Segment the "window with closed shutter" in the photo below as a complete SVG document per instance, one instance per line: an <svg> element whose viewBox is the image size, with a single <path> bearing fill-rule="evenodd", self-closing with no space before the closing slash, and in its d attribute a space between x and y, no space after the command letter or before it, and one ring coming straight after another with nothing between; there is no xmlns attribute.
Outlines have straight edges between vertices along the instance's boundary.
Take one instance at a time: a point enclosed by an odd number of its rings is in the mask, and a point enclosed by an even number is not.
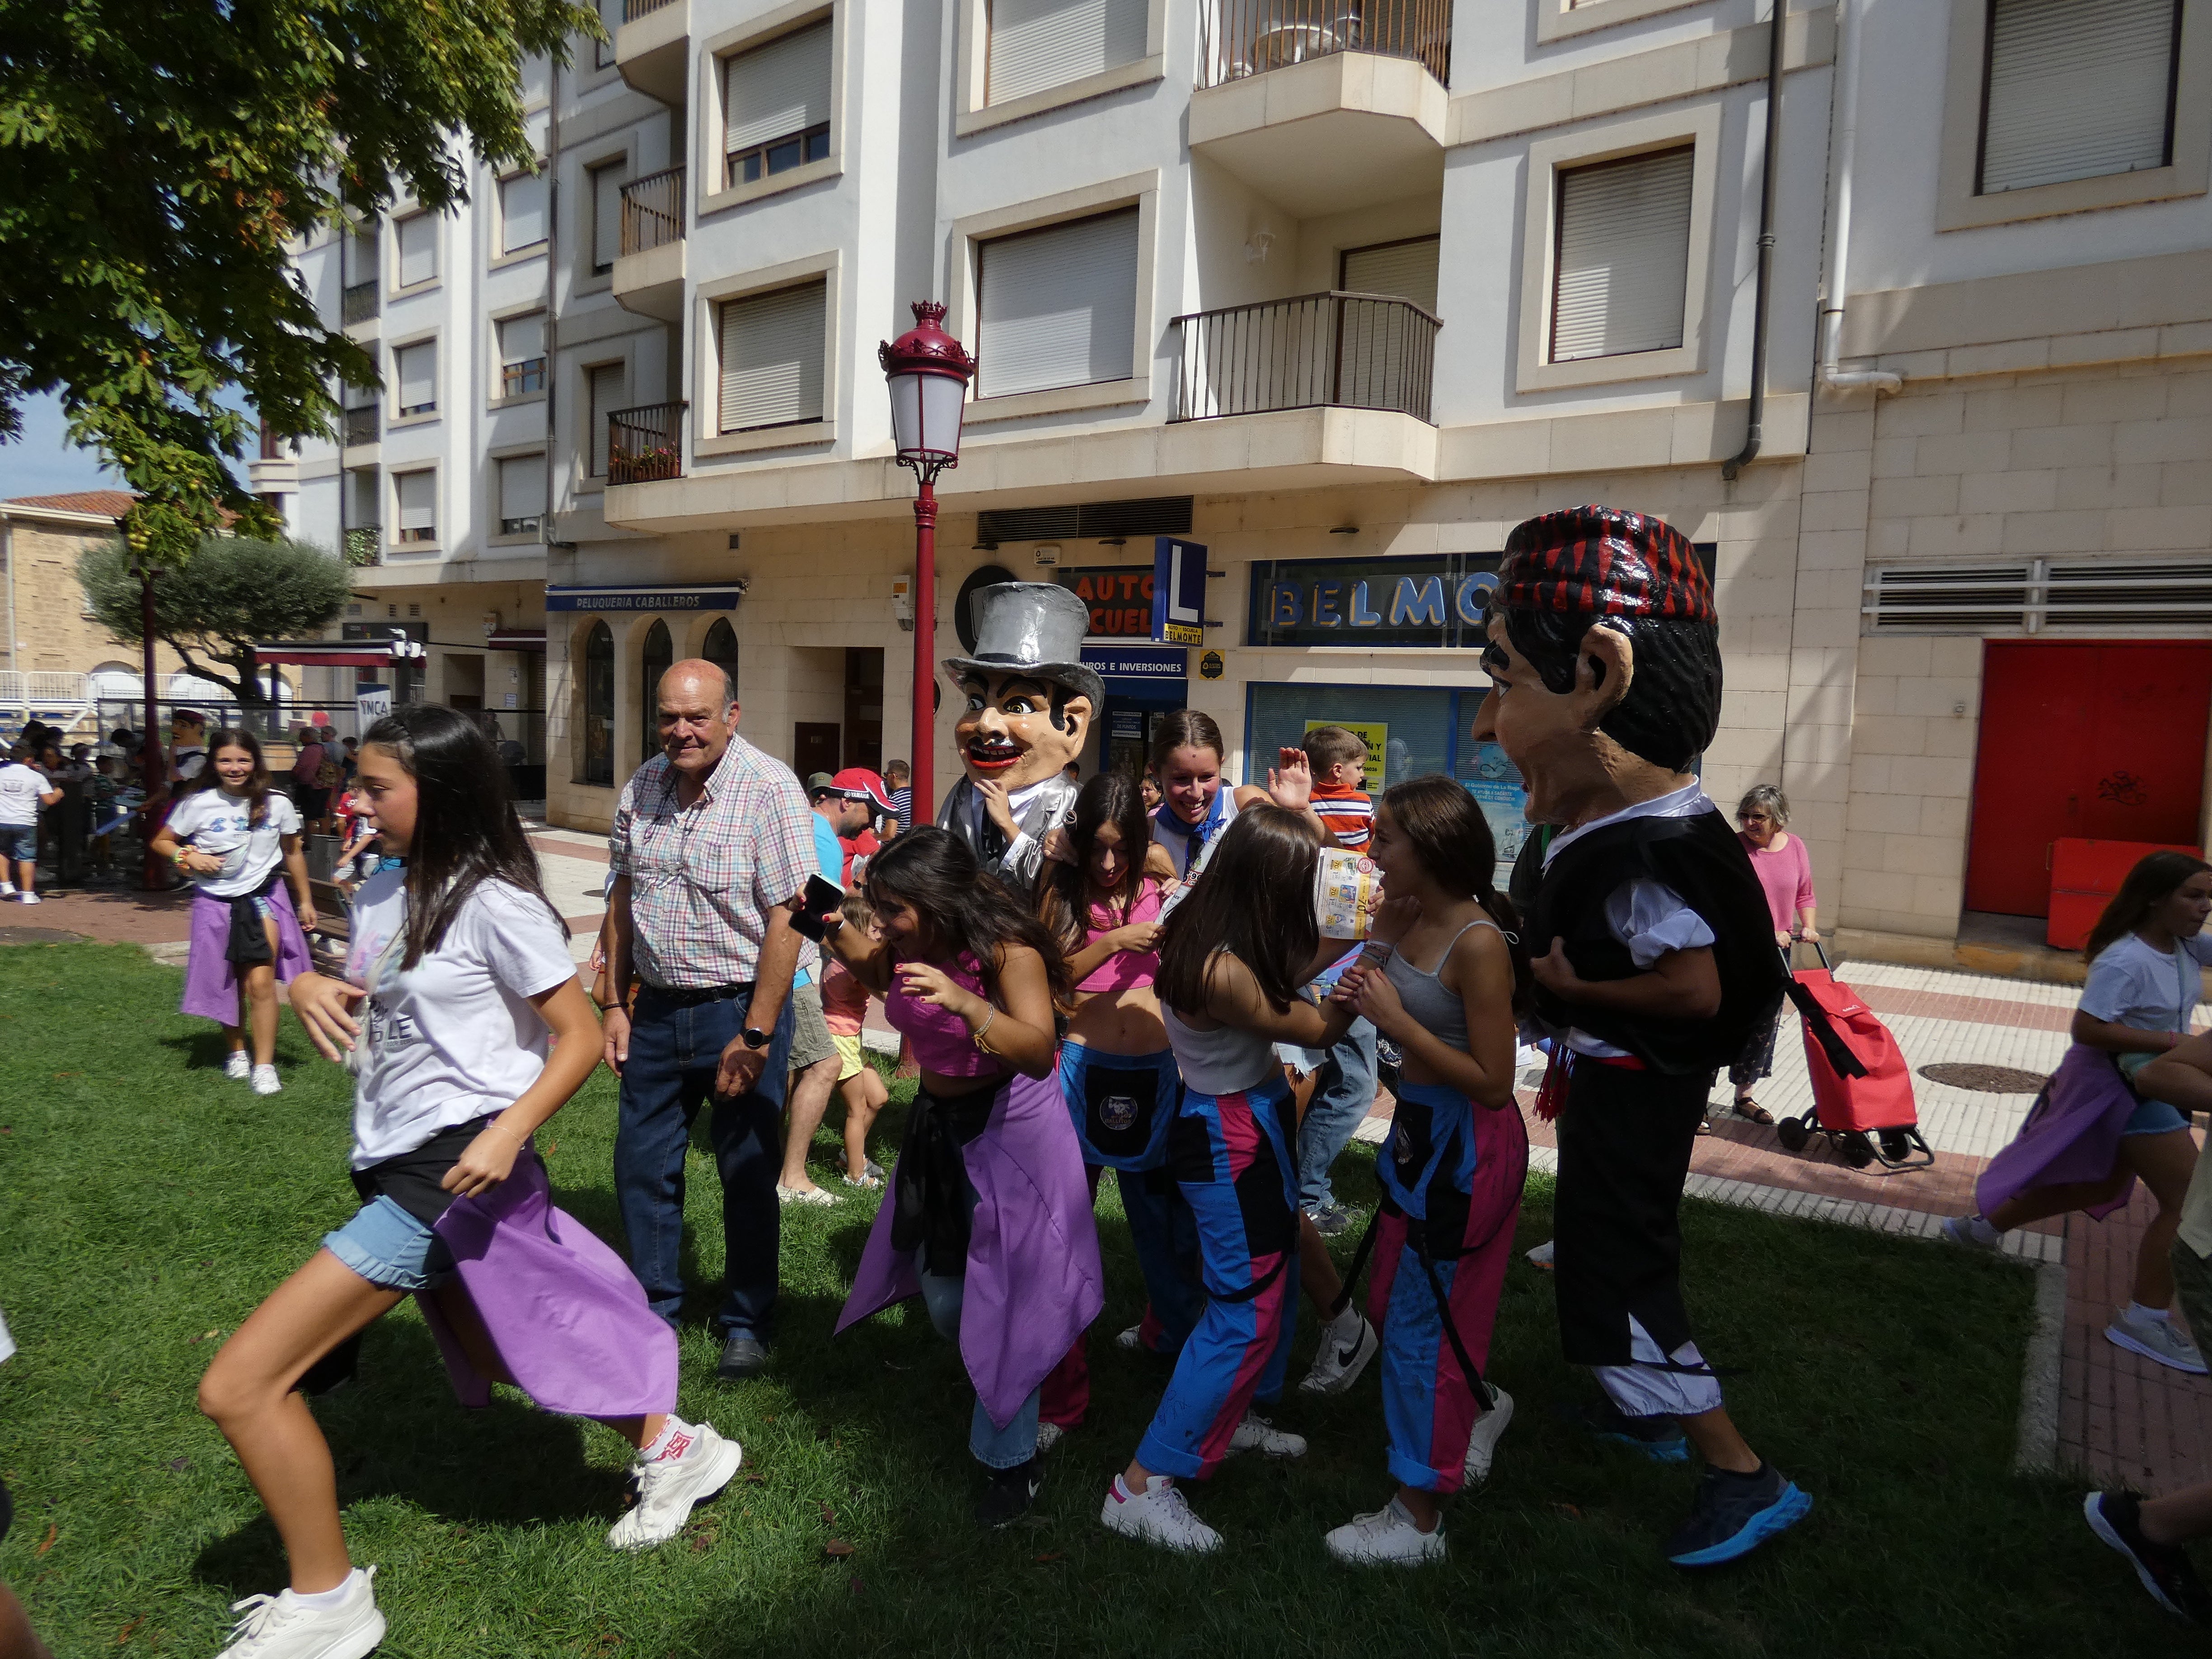
<svg viewBox="0 0 2212 1659"><path fill-rule="evenodd" d="M397 227L398 253L398 283L402 288L431 281L438 276L436 219L432 214L422 213L401 220Z"/></svg>
<svg viewBox="0 0 2212 1659"><path fill-rule="evenodd" d="M544 391L545 383L545 316L541 311L501 319L497 325L501 375L501 397L514 397Z"/></svg>
<svg viewBox="0 0 2212 1659"><path fill-rule="evenodd" d="M1984 194L2160 167L2168 163L2179 0L1991 0L1979 192Z"/></svg>
<svg viewBox="0 0 2212 1659"><path fill-rule="evenodd" d="M436 541L436 474L432 470L396 474L394 483L398 521L398 539L400 543L429 543Z"/></svg>
<svg viewBox="0 0 2212 1659"><path fill-rule="evenodd" d="M725 303L720 313L720 431L726 433L822 420L827 282L818 281Z"/></svg>
<svg viewBox="0 0 2212 1659"><path fill-rule="evenodd" d="M610 271L620 252L621 190L627 173L627 160L617 160L588 168L592 217L592 233L594 271Z"/></svg>
<svg viewBox="0 0 2212 1659"><path fill-rule="evenodd" d="M978 247L979 396L994 396L1126 379L1133 375L1139 212L1133 208L985 242Z"/></svg>
<svg viewBox="0 0 2212 1659"><path fill-rule="evenodd" d="M1556 252L1550 361L1556 362L1675 348L1683 344L1694 149L1686 148L1562 172L1559 176L1556 214Z"/></svg>
<svg viewBox="0 0 2212 1659"><path fill-rule="evenodd" d="M545 501L547 479L545 457L542 454L501 459L498 463L499 532L507 535L528 534L539 529Z"/></svg>
<svg viewBox="0 0 2212 1659"><path fill-rule="evenodd" d="M518 174L502 181L500 187L501 252L511 252L544 242L546 239L546 181L543 174Z"/></svg>
<svg viewBox="0 0 2212 1659"><path fill-rule="evenodd" d="M831 76L832 26L827 19L727 58L725 69L725 140L728 185L740 184L827 155Z"/></svg>
<svg viewBox="0 0 2212 1659"><path fill-rule="evenodd" d="M1147 14L1146 0L990 0L986 102L1001 104L1133 62L1146 55Z"/></svg>
<svg viewBox="0 0 2212 1659"><path fill-rule="evenodd" d="M1347 291L1387 295L1411 301L1433 314L1437 307L1439 239L1433 236L1344 251L1341 258L1340 287Z"/></svg>
<svg viewBox="0 0 2212 1659"><path fill-rule="evenodd" d="M626 405L626 369L622 364L596 366L588 370L589 410L590 474L595 477L605 477L608 469L609 439L608 416Z"/></svg>
<svg viewBox="0 0 2212 1659"><path fill-rule="evenodd" d="M380 240L376 226L372 223L349 233L345 240L345 283L349 286L379 281Z"/></svg>
<svg viewBox="0 0 2212 1659"><path fill-rule="evenodd" d="M426 341L398 348L395 353L395 365L398 414L404 416L431 412L437 408L435 341Z"/></svg>

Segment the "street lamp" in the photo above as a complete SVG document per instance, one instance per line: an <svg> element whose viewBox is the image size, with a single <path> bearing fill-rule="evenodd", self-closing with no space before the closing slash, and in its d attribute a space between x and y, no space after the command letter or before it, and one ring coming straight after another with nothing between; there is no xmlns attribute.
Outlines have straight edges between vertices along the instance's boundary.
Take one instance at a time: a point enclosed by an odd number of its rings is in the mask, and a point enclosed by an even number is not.
<svg viewBox="0 0 2212 1659"><path fill-rule="evenodd" d="M896 460L915 472L921 488L914 505L916 534L911 758L914 821L927 823L933 816L934 538L937 509L933 483L940 471L957 465L965 396L976 364L958 342L939 326L946 308L941 304L926 300L911 304L917 325L894 342L879 343L878 358L889 384Z"/></svg>

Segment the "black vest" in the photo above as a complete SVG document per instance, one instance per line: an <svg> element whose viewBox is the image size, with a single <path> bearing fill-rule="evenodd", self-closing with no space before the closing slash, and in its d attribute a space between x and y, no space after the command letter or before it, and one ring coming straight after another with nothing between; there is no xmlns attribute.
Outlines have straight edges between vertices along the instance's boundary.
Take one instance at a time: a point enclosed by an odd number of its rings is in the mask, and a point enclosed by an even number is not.
<svg viewBox="0 0 2212 1659"><path fill-rule="evenodd" d="M1565 939L1567 957L1580 979L1616 981L1638 973L1627 947L1616 940L1606 920L1606 900L1628 881L1642 876L1670 888L1711 927L1723 1002L1717 1015L1704 1020L1658 1019L1571 1005L1538 985L1533 1004L1539 1017L1555 1030L1574 1027L1637 1056L1661 1073L1679 1075L1728 1066L1738 1057L1752 1031L1774 1018L1786 980L1763 889L1737 836L1717 811L1683 817L1638 817L1595 830L1562 849L1546 869L1526 928L1531 957L1547 955L1555 939Z"/></svg>

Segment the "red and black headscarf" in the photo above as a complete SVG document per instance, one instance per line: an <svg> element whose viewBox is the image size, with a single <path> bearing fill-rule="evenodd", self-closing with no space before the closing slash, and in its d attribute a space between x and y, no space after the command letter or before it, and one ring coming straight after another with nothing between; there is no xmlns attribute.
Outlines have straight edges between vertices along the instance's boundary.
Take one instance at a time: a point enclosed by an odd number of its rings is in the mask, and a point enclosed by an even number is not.
<svg viewBox="0 0 2212 1659"><path fill-rule="evenodd" d="M1505 544L1497 603L1504 608L1591 617L1610 617L1717 623L1711 580L1691 543L1672 526L1650 515L1596 505L1584 505L1540 515L1517 525Z"/></svg>

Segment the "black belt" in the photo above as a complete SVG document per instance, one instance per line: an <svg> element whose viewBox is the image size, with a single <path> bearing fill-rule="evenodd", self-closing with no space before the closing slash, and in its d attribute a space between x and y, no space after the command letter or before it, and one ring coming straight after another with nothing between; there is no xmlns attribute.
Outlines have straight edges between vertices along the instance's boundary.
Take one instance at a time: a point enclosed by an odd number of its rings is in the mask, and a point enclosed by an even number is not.
<svg viewBox="0 0 2212 1659"><path fill-rule="evenodd" d="M676 988L644 985L641 994L666 1002L676 1006L690 1007L713 1002L749 999L755 987L749 983L728 984L709 988Z"/></svg>

